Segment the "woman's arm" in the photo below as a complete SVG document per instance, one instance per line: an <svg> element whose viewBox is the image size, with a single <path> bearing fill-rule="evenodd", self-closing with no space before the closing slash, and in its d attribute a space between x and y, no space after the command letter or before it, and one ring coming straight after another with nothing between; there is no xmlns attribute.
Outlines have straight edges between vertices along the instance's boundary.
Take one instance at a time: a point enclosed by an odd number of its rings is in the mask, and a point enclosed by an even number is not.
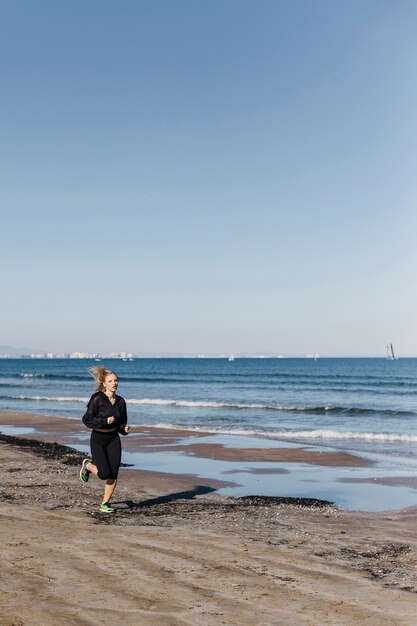
<svg viewBox="0 0 417 626"><path fill-rule="evenodd" d="M107 418L98 416L98 400L97 396L92 396L88 404L86 412L82 419L83 423L89 428L100 428L105 427L108 423Z"/></svg>
<svg viewBox="0 0 417 626"><path fill-rule="evenodd" d="M127 413L126 404L124 400L123 399L123 404L120 417L121 423L118 429L118 432L123 435L127 435L130 430L130 426L127 423Z"/></svg>

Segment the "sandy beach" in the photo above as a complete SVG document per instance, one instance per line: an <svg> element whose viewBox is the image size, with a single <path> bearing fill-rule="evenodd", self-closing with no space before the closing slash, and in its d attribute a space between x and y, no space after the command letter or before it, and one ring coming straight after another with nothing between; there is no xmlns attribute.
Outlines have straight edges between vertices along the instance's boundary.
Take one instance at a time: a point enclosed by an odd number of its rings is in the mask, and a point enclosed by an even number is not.
<svg viewBox="0 0 417 626"><path fill-rule="evenodd" d="M417 614L416 508L382 513L345 512L321 500L255 497L243 499L218 496L215 483L198 478L123 468L114 504L118 513L110 516L97 512L102 486L94 480L83 486L78 479L81 452L61 445L66 424L55 419L22 415L19 422L38 420L44 430L49 428L52 437L0 437L2 478L0 539L2 547L2 564L0 588L1 625L122 624L133 625L284 625L415 625ZM10 414L1 414L2 423L10 423Z"/></svg>

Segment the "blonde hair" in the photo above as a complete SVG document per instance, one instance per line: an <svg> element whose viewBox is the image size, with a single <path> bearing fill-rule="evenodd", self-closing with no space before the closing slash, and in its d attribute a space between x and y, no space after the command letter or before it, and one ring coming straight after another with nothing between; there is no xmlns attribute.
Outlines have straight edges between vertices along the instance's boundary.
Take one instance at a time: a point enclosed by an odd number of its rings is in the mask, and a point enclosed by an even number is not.
<svg viewBox="0 0 417 626"><path fill-rule="evenodd" d="M105 380L109 375L114 374L117 378L117 374L113 371L107 369L103 367L92 367L87 370L95 380L97 384L96 392L103 391L105 390L104 384Z"/></svg>

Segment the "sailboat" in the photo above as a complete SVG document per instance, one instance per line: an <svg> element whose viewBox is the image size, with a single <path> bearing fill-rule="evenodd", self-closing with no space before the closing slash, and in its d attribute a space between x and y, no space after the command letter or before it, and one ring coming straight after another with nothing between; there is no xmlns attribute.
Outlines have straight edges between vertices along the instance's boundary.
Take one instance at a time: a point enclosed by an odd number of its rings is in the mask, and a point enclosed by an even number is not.
<svg viewBox="0 0 417 626"><path fill-rule="evenodd" d="M395 355L392 342L389 345L388 343L386 347L387 351L387 360L397 360L397 358Z"/></svg>
<svg viewBox="0 0 417 626"><path fill-rule="evenodd" d="M233 354L234 353L231 353L228 359L229 362L230 360L230 362L235 360L235 358Z"/></svg>

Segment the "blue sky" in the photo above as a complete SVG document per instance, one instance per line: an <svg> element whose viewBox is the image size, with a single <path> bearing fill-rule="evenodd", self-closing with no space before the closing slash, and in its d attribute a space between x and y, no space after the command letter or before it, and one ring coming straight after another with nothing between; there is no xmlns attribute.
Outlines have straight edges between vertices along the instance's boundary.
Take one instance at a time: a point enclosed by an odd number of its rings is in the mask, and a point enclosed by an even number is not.
<svg viewBox="0 0 417 626"><path fill-rule="evenodd" d="M417 94L417 6L414 0L286 0L221 0L91 1L0 0L1 143L0 194L2 213L1 261L3 280L0 344L23 345L42 350L132 351L139 354L209 354L224 353L353 356L383 356L386 342L393 341L400 356L417 356L416 234Z"/></svg>

